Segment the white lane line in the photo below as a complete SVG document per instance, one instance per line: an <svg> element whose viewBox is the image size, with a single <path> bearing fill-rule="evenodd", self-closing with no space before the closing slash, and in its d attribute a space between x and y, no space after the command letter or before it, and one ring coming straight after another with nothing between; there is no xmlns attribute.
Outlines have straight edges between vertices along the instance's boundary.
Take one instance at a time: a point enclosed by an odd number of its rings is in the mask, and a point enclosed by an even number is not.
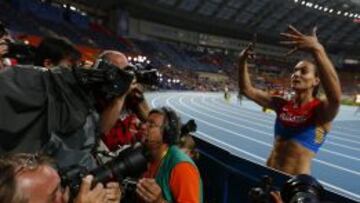
<svg viewBox="0 0 360 203"><path fill-rule="evenodd" d="M202 135L200 137L204 138L202 139L206 138L206 140L211 140L216 143L222 145L222 149L223 149L233 155L238 156L231 151L228 150L231 149L238 152L245 154L257 160L256 163L259 164L264 164L266 160L264 158L254 154L241 149L228 144L220 140L208 135L207 134L200 131L198 131L194 134ZM215 146L217 146L216 144ZM260 162L258 162L259 160Z"/></svg>

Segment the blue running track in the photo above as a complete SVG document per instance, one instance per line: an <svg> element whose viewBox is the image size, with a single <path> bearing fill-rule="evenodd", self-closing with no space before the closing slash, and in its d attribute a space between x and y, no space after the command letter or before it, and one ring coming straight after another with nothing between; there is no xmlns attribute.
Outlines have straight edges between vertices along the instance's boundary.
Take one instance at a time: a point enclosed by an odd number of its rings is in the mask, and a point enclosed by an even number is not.
<svg viewBox="0 0 360 203"><path fill-rule="evenodd" d="M225 101L221 93L179 92L165 92L161 93L150 93L146 95L147 100L152 107L169 106L176 110L181 115L183 123L191 118L195 119L198 126L198 130L196 136L224 149L237 156L250 160L259 164L264 165L272 146L273 138L273 126L275 117L275 113L263 113L260 106L248 100L244 100L241 105L234 95L230 101ZM360 114L354 115L355 107L342 106L330 132L325 142L313 162L312 170L312 174L322 182L327 189L343 195L360 202Z"/></svg>

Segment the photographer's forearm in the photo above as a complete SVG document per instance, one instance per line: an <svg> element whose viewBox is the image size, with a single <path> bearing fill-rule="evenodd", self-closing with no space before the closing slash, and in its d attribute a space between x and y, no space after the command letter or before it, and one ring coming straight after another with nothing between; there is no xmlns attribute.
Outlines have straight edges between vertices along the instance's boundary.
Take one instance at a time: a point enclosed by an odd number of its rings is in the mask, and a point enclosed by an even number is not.
<svg viewBox="0 0 360 203"><path fill-rule="evenodd" d="M141 121L146 121L149 113L150 112L150 108L146 100L144 100L138 104L136 111L137 111L137 115Z"/></svg>
<svg viewBox="0 0 360 203"><path fill-rule="evenodd" d="M102 113L101 116L101 131L103 134L107 134L113 127L115 124L124 105L125 97L123 96L121 97L115 98L105 109Z"/></svg>

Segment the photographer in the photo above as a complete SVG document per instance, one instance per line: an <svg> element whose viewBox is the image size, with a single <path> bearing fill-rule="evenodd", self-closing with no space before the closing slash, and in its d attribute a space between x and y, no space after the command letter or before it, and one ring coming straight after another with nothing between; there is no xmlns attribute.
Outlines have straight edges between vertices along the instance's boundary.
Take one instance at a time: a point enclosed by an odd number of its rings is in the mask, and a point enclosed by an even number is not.
<svg viewBox="0 0 360 203"><path fill-rule="evenodd" d="M175 145L179 142L180 130L180 122L179 118L173 110L169 108L163 107L164 108L151 110L148 116L147 123L147 133L144 140L144 144L151 154L151 160L148 169L143 176L138 182L136 191L141 200L145 202L158 203L172 202L183 203L194 203L203 202L202 182L201 179L200 174L196 166L189 156L188 156Z"/></svg>
<svg viewBox="0 0 360 203"><path fill-rule="evenodd" d="M13 203L65 203L69 202L69 192L68 188L64 190L61 186L60 181L60 177L58 173L55 169L52 160L44 156L36 154L25 154L20 154L8 155L0 158L0 202ZM119 203L121 198L121 191L118 183L110 182L105 187L100 183L99 183L91 189L92 176L87 176L82 181L79 192L73 202L76 203Z"/></svg>
<svg viewBox="0 0 360 203"><path fill-rule="evenodd" d="M101 116L101 125L102 139L110 150L116 150L120 146L133 143L140 140L139 131L140 120L145 121L149 112L149 108L143 94L143 91L135 79L130 86L124 95L119 96L109 101L104 100L104 98L97 99L103 104L100 106ZM100 59L105 60L109 63L121 69L126 69L129 65L128 61L125 55L120 52L114 51L104 51L99 57Z"/></svg>

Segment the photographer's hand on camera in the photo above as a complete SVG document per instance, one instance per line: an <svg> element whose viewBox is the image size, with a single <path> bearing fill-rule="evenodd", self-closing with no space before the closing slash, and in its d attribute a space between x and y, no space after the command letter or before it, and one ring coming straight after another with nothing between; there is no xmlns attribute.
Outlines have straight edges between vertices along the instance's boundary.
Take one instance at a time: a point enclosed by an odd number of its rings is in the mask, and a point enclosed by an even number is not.
<svg viewBox="0 0 360 203"><path fill-rule="evenodd" d="M106 184L106 194L107 202L110 203L119 203L122 197L122 194L119 183L115 182L110 182Z"/></svg>
<svg viewBox="0 0 360 203"><path fill-rule="evenodd" d="M93 177L94 176L89 175L84 178L80 187L80 188L79 192L77 196L74 200L74 203L117 203L120 201L121 197L121 191L118 183L108 183L105 189L103 185L104 184L98 183L92 190L91 188Z"/></svg>
<svg viewBox="0 0 360 203"><path fill-rule="evenodd" d="M271 191L270 194L274 203L283 203L281 196L279 191Z"/></svg>
<svg viewBox="0 0 360 203"><path fill-rule="evenodd" d="M125 103L125 100L127 96L136 86L136 80L134 80L130 86L126 93L113 99L105 108L102 113L101 118L101 129L102 133L107 134L113 127L118 119L119 115L123 108Z"/></svg>
<svg viewBox="0 0 360 203"><path fill-rule="evenodd" d="M164 200L164 199L162 195L162 191L160 187L156 182L155 179L144 178L140 180L139 180L136 191L140 198L144 200L145 202L150 203L165 203L168 201Z"/></svg>
<svg viewBox="0 0 360 203"><path fill-rule="evenodd" d="M128 97L131 103L130 105L132 108L132 109L136 114L140 120L145 121L146 121L148 113L149 113L150 109L144 96L144 91L142 86L138 83L136 83L131 89L131 90L128 95Z"/></svg>

